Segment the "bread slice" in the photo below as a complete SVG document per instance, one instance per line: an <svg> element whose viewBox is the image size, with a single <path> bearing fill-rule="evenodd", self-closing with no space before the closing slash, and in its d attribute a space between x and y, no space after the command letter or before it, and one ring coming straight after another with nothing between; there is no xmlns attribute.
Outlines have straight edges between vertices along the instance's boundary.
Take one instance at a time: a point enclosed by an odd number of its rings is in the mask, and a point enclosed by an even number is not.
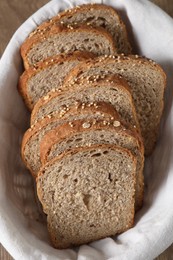
<svg viewBox="0 0 173 260"><path fill-rule="evenodd" d="M40 146L40 153L42 164L43 165L57 156L71 149L82 147L89 147L93 145L100 145L105 144L116 145L127 149L137 158L136 177L135 208L137 210L141 208L143 199L143 190L144 186L143 182L144 180L143 176L144 158L144 149L142 141L140 136L133 127L131 130L130 126L124 125L117 117L112 121L90 119L84 118L86 119L71 121L71 123L65 123L61 125L46 133L41 141Z"/></svg>
<svg viewBox="0 0 173 260"><path fill-rule="evenodd" d="M69 27L75 27L83 25L87 25L95 27L101 27L107 30L112 36L117 47L117 52L126 54L126 55L131 53L131 48L130 44L128 40L126 28L117 11L110 6L105 5L101 4L84 4L71 9L69 9L59 13L58 15L38 26L36 30L30 34L30 37L38 37L36 36L50 30L52 26L57 26L61 25Z"/></svg>
<svg viewBox="0 0 173 260"><path fill-rule="evenodd" d="M19 91L24 99L25 103L30 110L32 110L34 105L40 97L45 96L50 90L54 89L58 89L62 84L65 77L73 67L80 63L80 62L90 58L93 58L95 55L89 52L83 52L77 51L72 53L66 54L62 54L49 58L42 62L38 63L36 67L32 67L25 71L20 78L18 86Z"/></svg>
<svg viewBox="0 0 173 260"><path fill-rule="evenodd" d="M31 126L31 128L27 130L23 137L21 149L21 154L24 162L27 167L31 172L34 177L36 177L41 165L40 156L40 142L44 135L49 131L63 123L73 120L82 119L87 117L89 119L91 118L96 120L103 118L108 121L113 120L118 117L117 113L111 105L101 102L102 103L76 105L71 107L67 110L61 110L61 112L51 116L49 116Z"/></svg>
<svg viewBox="0 0 173 260"><path fill-rule="evenodd" d="M78 82L91 80L96 77L96 75L118 74L125 78L128 83L130 87L136 110L137 115L141 129L141 131L144 141L145 151L146 155L150 155L153 150L157 139L158 131L159 126L163 108L164 91L166 83L166 76L164 72L160 66L151 60L135 55L127 56L129 57L121 55L113 57L104 57L96 58L92 61L84 62L72 70L69 75L66 79L64 84L71 84L74 82Z"/></svg>
<svg viewBox="0 0 173 260"><path fill-rule="evenodd" d="M25 68L27 69L31 66L37 65L37 63L55 55L63 53L70 53L76 50L83 51L88 51L93 53L97 55L113 55L116 51L115 45L113 41L112 37L107 31L102 28L91 28L86 26L82 26L79 28L66 28L61 26L51 27L51 30L42 35L38 35L38 37L34 38L29 38L22 44L21 49L21 55L23 59Z"/></svg>
<svg viewBox="0 0 173 260"><path fill-rule="evenodd" d="M49 162L41 169L37 178L37 190L38 196L43 206L43 210L47 215L48 228L52 242L55 247L60 249L87 243L123 232L132 227L134 222L134 203L135 181L136 159L128 150L114 146L100 146L102 145L87 148L75 149L55 158Z"/></svg>
<svg viewBox="0 0 173 260"><path fill-rule="evenodd" d="M77 83L72 85L64 86L61 90L50 93L46 96L40 99L35 106L32 112L31 118L35 117L39 120L47 115L51 115L53 113L62 109L62 107L66 107L66 109L77 102L83 103L92 102L96 102L103 101L112 104L121 117L127 122L133 125L139 129L139 124L136 115L136 113L130 91L127 83L122 79L115 76L107 77L96 82L94 80L90 82L89 81L84 83L79 84Z"/></svg>

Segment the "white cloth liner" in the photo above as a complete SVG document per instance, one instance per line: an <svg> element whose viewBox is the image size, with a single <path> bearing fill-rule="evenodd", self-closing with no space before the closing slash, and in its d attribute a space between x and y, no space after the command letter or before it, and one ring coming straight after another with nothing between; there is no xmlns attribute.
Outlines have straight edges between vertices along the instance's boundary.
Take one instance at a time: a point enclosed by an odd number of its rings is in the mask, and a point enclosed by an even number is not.
<svg viewBox="0 0 173 260"><path fill-rule="evenodd" d="M21 44L27 36L35 27L46 19L55 15L61 10L85 3L94 2L89 0L67 0L59 1L53 0L43 7L26 21L17 31L12 38L3 55L0 61L0 165L0 240L3 245L15 259L76 259L80 260L113 259L149 260L154 258L167 248L173 241L173 141L173 108L172 104L173 94L172 78L173 72L173 21L167 14L150 2L145 0L132 0L124 1L120 0L112 1L114 0L93 1L95 2L107 4L117 8L121 13L128 26L128 29L131 39L138 50L139 54L149 57L160 63L165 70L168 78L168 81L165 98L165 110L162 122L159 141L153 155L147 159L145 168L146 184L146 191L144 205L142 209L136 216L134 228L118 236L115 240L108 238L86 245L80 247L79 249L57 250L51 247L47 234L45 222L37 203L34 198L34 192L32 179L30 175L26 170L20 159L20 143L24 131L28 126L28 114L18 93L16 88L19 76L22 71L22 61L20 56L19 49Z"/></svg>

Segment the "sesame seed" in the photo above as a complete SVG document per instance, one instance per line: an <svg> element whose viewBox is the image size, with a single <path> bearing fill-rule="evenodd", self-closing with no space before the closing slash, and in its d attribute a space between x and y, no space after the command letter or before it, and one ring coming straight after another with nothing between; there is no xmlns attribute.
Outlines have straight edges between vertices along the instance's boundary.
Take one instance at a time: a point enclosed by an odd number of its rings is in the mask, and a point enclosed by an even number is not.
<svg viewBox="0 0 173 260"><path fill-rule="evenodd" d="M137 55L135 55L135 58L139 58L139 56Z"/></svg>
<svg viewBox="0 0 173 260"><path fill-rule="evenodd" d="M136 128L136 125L134 125L134 128Z"/></svg>
<svg viewBox="0 0 173 260"><path fill-rule="evenodd" d="M46 96L42 99L47 100L49 99L49 95Z"/></svg>
<svg viewBox="0 0 173 260"><path fill-rule="evenodd" d="M104 120L103 123L103 125L107 125L107 121Z"/></svg>
<svg viewBox="0 0 173 260"><path fill-rule="evenodd" d="M69 122L70 127L74 127L73 126L72 122Z"/></svg>
<svg viewBox="0 0 173 260"><path fill-rule="evenodd" d="M88 129L86 128L90 128L91 124L88 122L84 122L82 125L82 127Z"/></svg>
<svg viewBox="0 0 173 260"><path fill-rule="evenodd" d="M114 127L119 127L120 126L120 122L118 121L114 121L113 124Z"/></svg>

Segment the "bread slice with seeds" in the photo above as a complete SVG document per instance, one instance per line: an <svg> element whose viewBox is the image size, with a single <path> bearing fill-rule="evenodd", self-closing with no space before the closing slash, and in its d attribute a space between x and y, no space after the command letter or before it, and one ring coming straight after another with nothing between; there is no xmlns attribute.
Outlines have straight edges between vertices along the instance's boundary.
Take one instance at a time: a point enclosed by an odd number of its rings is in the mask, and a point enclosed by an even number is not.
<svg viewBox="0 0 173 260"><path fill-rule="evenodd" d="M38 63L36 67L32 67L25 71L20 78L18 86L19 91L21 94L28 108L31 110L36 102L37 102L39 98L46 95L50 90L59 88L62 84L65 77L73 67L80 63L80 62L90 58L93 58L95 55L89 52L83 52L77 51L72 53L66 54L62 54L49 58L42 62Z"/></svg>
<svg viewBox="0 0 173 260"><path fill-rule="evenodd" d="M126 28L122 20L117 11L110 6L105 5L101 4L83 4L85 5L78 6L74 8L61 12L50 20L45 22L36 28L38 29L31 33L29 37L36 37L41 34L44 34L45 32L50 30L52 26L57 26L61 25L69 27L78 27L82 25L87 25L97 27L101 27L107 30L112 36L117 47L117 52L126 54L126 55L131 53L131 47L128 39L127 34Z"/></svg>
<svg viewBox="0 0 173 260"><path fill-rule="evenodd" d="M78 83L86 81L91 80L97 75L117 74L123 77L128 83L130 87L136 110L137 115L141 129L141 132L144 140L145 152L147 156L153 151L157 138L160 121L163 109L164 90L166 83L166 76L164 72L160 66L151 60L145 59L147 58L132 55L127 57L122 55L109 58L111 57L102 57L96 58L89 62L84 62L71 71L69 75L66 79L64 84L72 84L72 82L78 82Z"/></svg>
<svg viewBox="0 0 173 260"><path fill-rule="evenodd" d="M40 156L40 142L43 137L47 132L64 123L73 120L81 119L86 118L90 119L91 118L97 120L103 118L108 121L113 120L118 117L117 113L111 105L101 102L100 103L90 104L80 104L70 107L67 111L62 108L60 112L54 115L46 117L40 121L35 123L31 128L26 131L23 138L21 148L21 153L23 161L34 177L36 177L41 165Z"/></svg>
<svg viewBox="0 0 173 260"><path fill-rule="evenodd" d="M46 59L53 56L63 53L70 53L77 50L80 51L88 51L93 53L97 55L112 55L116 52L116 48L111 35L107 31L102 28L91 28L86 26L82 26L78 28L71 29L60 26L55 26L57 27L53 27L43 35L39 35L35 38L29 38L22 44L21 49L21 55L23 59L25 68L27 69L32 66L36 65L37 63Z"/></svg>
<svg viewBox="0 0 173 260"><path fill-rule="evenodd" d="M35 118L38 120L47 115L51 115L51 114L61 110L64 106L66 109L77 102L85 103L90 102L88 103L94 102L93 103L102 101L108 103L112 104L121 117L127 122L133 125L139 129L139 124L136 115L136 113L130 91L128 85L124 80L120 78L115 76L108 76L104 78L97 81L86 82L79 84L78 83L66 86L63 86L61 90L53 92L42 98L38 101L34 108L32 112L31 118Z"/></svg>
<svg viewBox="0 0 173 260"><path fill-rule="evenodd" d="M87 243L120 233L132 227L134 222L134 207L136 159L128 150L114 146L106 145L100 145L98 146L90 147L72 150L56 158L49 162L41 169L37 178L37 190L38 196L43 206L43 210L47 215L48 228L53 245L57 248L62 249Z"/></svg>
<svg viewBox="0 0 173 260"><path fill-rule="evenodd" d="M137 159L136 175L135 202L136 210L140 209L142 205L143 197L144 180L143 176L144 158L144 149L141 137L134 128L126 125L122 122L121 122L117 116L113 121L108 121L104 119L99 120L84 118L86 119L71 121L69 125L69 123L65 123L57 127L52 130L47 132L43 137L40 144L40 153L42 164L43 165L57 156L71 149L79 147L89 147L93 145L100 145L105 144L116 145L128 149Z"/></svg>

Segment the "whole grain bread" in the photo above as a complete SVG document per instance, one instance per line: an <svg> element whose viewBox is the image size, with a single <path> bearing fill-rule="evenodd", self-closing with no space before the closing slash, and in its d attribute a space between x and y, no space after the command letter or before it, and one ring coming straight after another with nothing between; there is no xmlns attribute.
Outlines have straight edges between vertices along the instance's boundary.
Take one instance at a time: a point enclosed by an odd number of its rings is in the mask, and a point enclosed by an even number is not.
<svg viewBox="0 0 173 260"><path fill-rule="evenodd" d="M43 206L43 210L47 215L48 228L52 242L55 247L60 249L83 244L123 232L133 226L134 220L134 202L136 159L128 150L114 146L101 145L87 148L75 149L55 158L49 162L41 169L37 178L37 190L38 196Z"/></svg>
<svg viewBox="0 0 173 260"><path fill-rule="evenodd" d="M89 52L85 52L75 51L76 52L65 54L60 54L53 57L49 58L42 62L39 62L36 67L32 67L25 71L20 78L18 86L19 91L22 96L27 107L31 110L39 98L46 95L50 90L54 89L58 89L63 83L65 77L73 67L80 63L80 62L90 58L93 58L95 55Z"/></svg>
<svg viewBox="0 0 173 260"><path fill-rule="evenodd" d="M22 141L21 150L22 159L27 167L31 172L34 177L36 177L41 165L40 156L40 144L41 140L45 134L49 131L62 124L66 122L70 122L72 120L87 118L91 118L97 120L103 118L107 121L114 120L119 118L117 113L112 106L103 102L98 103L89 104L79 104L71 107L67 110L61 110L61 112L51 116L48 116L32 125L25 133Z"/></svg>
<svg viewBox="0 0 173 260"><path fill-rule="evenodd" d="M77 120L66 123L63 124L46 133L43 137L40 144L40 154L42 165L68 150L80 147L89 147L93 145L100 145L105 144L116 145L127 149L136 157L137 161L136 171L135 206L136 210L140 209L142 205L144 188L143 168L144 166L144 149L141 137L134 128L129 127L131 126L124 125L118 118L114 118L114 121L110 121L99 119L100 120L84 118L86 119Z"/></svg>
<svg viewBox="0 0 173 260"><path fill-rule="evenodd" d="M50 31L44 32L46 33L42 35L38 35L38 37L33 38L29 38L22 44L21 49L21 56L22 56L25 68L27 69L31 66L35 66L39 62L44 60L50 57L63 53L70 53L77 50L82 51L88 51L97 55L112 55L116 52L116 48L111 35L107 31L102 28L91 28L88 26L82 26L78 28L68 28L61 26L57 26L55 27L51 27Z"/></svg>
<svg viewBox="0 0 173 260"><path fill-rule="evenodd" d="M101 27L107 30L112 36L116 47L117 45L117 52L126 54L126 55L131 53L131 47L128 38L126 28L121 18L116 10L110 6L105 5L101 4L84 4L71 9L69 9L59 13L58 15L47 21L38 26L36 30L31 33L29 37L33 37L34 38L39 36L37 35L43 34L51 29L51 27L61 25L74 28L82 25L86 25L96 27Z"/></svg>
<svg viewBox="0 0 173 260"><path fill-rule="evenodd" d="M77 103L85 103L90 102L88 103L94 102L93 103L101 101L112 104L116 110L123 119L125 121L131 124L138 129L140 129L132 99L128 84L123 79L116 76L107 76L106 78L100 79L96 82L95 80L85 82L69 84L69 85L63 87L57 91L53 91L46 96L40 99L36 104L32 112L31 118L37 118L39 121L41 118L61 110L64 109L68 109L68 107Z"/></svg>
<svg viewBox="0 0 173 260"><path fill-rule="evenodd" d="M153 151L157 138L159 126L163 109L164 90L166 85L166 76L164 72L160 66L153 61L143 57L139 57L138 55L132 55L128 56L118 55L120 56L106 57L99 57L92 60L93 61L84 62L74 68L67 77L64 84L73 84L73 82L78 82L78 83L86 81L91 80L96 77L96 75L118 74L119 75L126 79L130 87L136 110L137 115L141 129L141 131L144 141L145 150L145 154L148 155Z"/></svg>

